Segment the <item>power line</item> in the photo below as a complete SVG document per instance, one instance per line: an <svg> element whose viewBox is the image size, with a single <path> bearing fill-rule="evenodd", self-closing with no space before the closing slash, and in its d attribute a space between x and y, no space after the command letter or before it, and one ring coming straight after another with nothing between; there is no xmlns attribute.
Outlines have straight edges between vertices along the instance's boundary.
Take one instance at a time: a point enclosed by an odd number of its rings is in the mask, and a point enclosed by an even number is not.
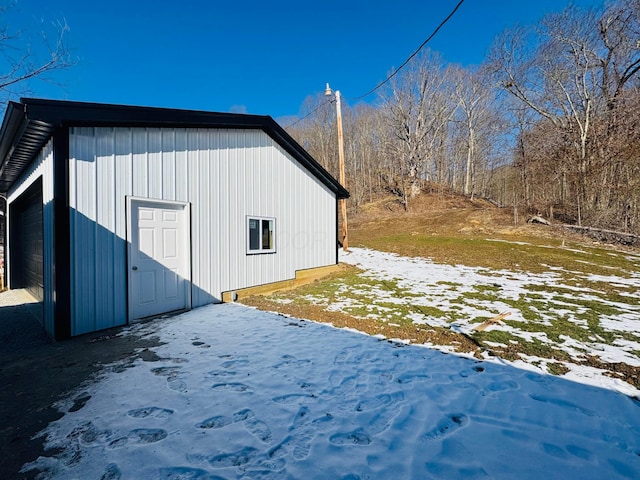
<svg viewBox="0 0 640 480"><path fill-rule="evenodd" d="M359 100L370 95L387 83L403 68L407 65L438 32L453 16L464 2L464 0L460 0L453 10L451 12L437 27L431 34L407 59L383 81L376 85L373 89L362 95L355 97L349 97L348 100ZM301 122L329 103L331 102L327 101L318 106L303 117L283 128L289 128L294 126Z"/></svg>
<svg viewBox="0 0 640 480"><path fill-rule="evenodd" d="M358 100L367 97L373 93L388 82L419 53L419 52L438 32L452 17L463 3L465 0L460 0L459 2L452 11L438 26L432 33L399 67L390 74L385 80L381 82L368 92L357 97L348 98L350 100Z"/></svg>
<svg viewBox="0 0 640 480"><path fill-rule="evenodd" d="M303 117L292 123L282 128L289 128L294 126L301 122L329 103L331 103L331 100L327 100L319 105L314 109L308 113Z"/></svg>

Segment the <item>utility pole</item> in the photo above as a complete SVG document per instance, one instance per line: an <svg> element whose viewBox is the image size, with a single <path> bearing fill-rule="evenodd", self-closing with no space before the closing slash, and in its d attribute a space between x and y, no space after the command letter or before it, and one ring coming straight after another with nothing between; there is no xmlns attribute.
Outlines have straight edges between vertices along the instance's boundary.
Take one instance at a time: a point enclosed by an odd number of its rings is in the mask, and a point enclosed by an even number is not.
<svg viewBox="0 0 640 480"><path fill-rule="evenodd" d="M335 92L336 112L338 136L339 175L339 181L342 186L346 188L345 181L344 152L344 145L341 110L341 97L340 93L337 89ZM342 238L343 250L346 252L348 248L348 237L347 218L346 199L342 198L339 201L342 219ZM327 82L325 92L325 96L333 96L333 92Z"/></svg>

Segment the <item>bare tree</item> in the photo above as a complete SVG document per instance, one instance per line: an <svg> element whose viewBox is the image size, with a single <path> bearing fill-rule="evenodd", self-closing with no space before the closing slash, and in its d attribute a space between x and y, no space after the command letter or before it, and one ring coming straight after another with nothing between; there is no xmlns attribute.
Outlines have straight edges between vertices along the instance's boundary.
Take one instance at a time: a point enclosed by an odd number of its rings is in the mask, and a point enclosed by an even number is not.
<svg viewBox="0 0 640 480"><path fill-rule="evenodd" d="M578 176L578 191L576 196L578 224L581 224L581 210L585 195L585 179L587 167L587 143L591 134L591 126L594 109L595 90L597 86L595 76L595 59L592 53L594 40L593 27L596 22L593 12L583 16L574 6L559 14L546 16L537 32L540 39L539 48L529 53L526 35L520 30L509 31L503 39L501 47L497 52L497 62L501 71L504 86L509 92L570 137L576 149L575 157Z"/></svg>
<svg viewBox="0 0 640 480"><path fill-rule="evenodd" d="M351 195L351 206L356 210L367 199L371 202L375 192L379 191L380 178L384 175L384 161L382 155L380 133L381 123L380 112L373 106L362 104L346 110L343 120L345 131L345 164L347 182Z"/></svg>
<svg viewBox="0 0 640 480"><path fill-rule="evenodd" d="M620 99L625 96L629 86L640 70L640 54L638 18L640 11L638 0L621 0L612 4L604 11L586 10L570 7L558 14L546 16L538 27L533 29L512 29L500 37L492 53L493 65L499 73L502 85L507 91L537 114L546 125L547 138L552 138L557 142L555 162L563 162L561 195L570 194L578 225L585 221L603 223L603 212L611 209L611 181L618 173L606 146L621 121Z"/></svg>
<svg viewBox="0 0 640 480"><path fill-rule="evenodd" d="M301 109L301 121L296 122L291 126L287 128L288 132L326 169L337 178L338 174L337 147L337 129L335 125L335 108L320 93L306 98ZM312 112L311 116L307 112Z"/></svg>
<svg viewBox="0 0 640 480"><path fill-rule="evenodd" d="M40 26L40 41L37 47L32 47L27 39L27 32L15 29L10 24L9 7L5 5L0 5L0 52L2 68L0 72L0 95L5 101L12 96L28 92L30 81L36 79L52 81L51 75L55 72L66 69L75 64L67 44L67 39L69 28L65 21L55 21L48 25L43 22Z"/></svg>
<svg viewBox="0 0 640 480"><path fill-rule="evenodd" d="M480 174L480 160L489 158L489 152L494 125L499 121L494 107L495 101L493 90L490 85L490 79L489 72L479 69L471 71L457 67L453 70L455 75L455 85L454 94L458 103L455 114L455 121L461 125L461 136L465 145L465 156L463 194L473 196L476 173Z"/></svg>
<svg viewBox="0 0 640 480"><path fill-rule="evenodd" d="M452 98L450 77L439 56L428 51L415 59L412 64L393 79L388 90L382 94L382 113L388 127L387 146L388 154L394 157L398 163L397 174L389 183L401 198L404 208L408 209L408 199L420 191L420 180L428 178L433 166L434 149L441 135L454 112L456 105Z"/></svg>
<svg viewBox="0 0 640 480"><path fill-rule="evenodd" d="M596 50L597 60L601 74L600 84L603 97L610 110L615 110L619 98L624 93L624 89L632 79L636 78L640 70L640 0L618 1L611 5L598 20L598 32L602 45Z"/></svg>

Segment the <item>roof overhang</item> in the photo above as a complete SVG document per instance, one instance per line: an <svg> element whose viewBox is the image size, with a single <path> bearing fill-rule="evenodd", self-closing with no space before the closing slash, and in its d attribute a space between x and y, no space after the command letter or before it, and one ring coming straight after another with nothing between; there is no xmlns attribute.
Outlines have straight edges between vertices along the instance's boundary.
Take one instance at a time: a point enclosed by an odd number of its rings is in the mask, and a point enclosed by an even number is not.
<svg viewBox="0 0 640 480"><path fill-rule="evenodd" d="M312 157L270 116L266 116L146 107L23 98L18 102L9 102L0 131L0 192L6 193L49 140L56 128L77 126L106 127L190 128L261 129L271 137L339 198L348 198L350 193Z"/></svg>

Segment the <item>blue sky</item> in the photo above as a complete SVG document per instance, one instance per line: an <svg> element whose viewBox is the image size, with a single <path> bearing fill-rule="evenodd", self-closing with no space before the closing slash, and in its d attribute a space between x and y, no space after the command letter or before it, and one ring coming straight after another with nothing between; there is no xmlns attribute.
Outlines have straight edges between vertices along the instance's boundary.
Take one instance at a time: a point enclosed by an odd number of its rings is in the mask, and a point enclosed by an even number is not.
<svg viewBox="0 0 640 480"><path fill-rule="evenodd" d="M115 0L108 2L78 0L18 0L11 18L12 24L36 36L40 21L66 20L70 28L68 40L78 64L55 77L64 87L42 82L31 83L31 95L45 98L264 114L278 118L298 114L306 97L322 91L326 82L339 89L346 100L364 94L385 78L392 67L400 65L453 9L458 0L328 0L309 2L301 0L185 1ZM429 44L430 48L441 53L446 61L470 65L480 63L495 36L510 25L536 23L544 13L563 10L569 0L465 0L457 13ZM575 0L574 4L582 6L601 5L603 0Z"/></svg>

